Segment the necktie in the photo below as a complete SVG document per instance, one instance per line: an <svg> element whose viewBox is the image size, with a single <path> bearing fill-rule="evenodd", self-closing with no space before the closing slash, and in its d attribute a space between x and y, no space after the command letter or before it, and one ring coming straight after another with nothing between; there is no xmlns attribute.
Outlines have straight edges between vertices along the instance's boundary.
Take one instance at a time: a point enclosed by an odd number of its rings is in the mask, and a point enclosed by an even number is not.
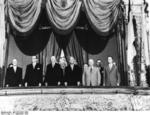
<svg viewBox="0 0 150 115"><path fill-rule="evenodd" d="M90 69L90 73L92 73L92 66Z"/></svg>

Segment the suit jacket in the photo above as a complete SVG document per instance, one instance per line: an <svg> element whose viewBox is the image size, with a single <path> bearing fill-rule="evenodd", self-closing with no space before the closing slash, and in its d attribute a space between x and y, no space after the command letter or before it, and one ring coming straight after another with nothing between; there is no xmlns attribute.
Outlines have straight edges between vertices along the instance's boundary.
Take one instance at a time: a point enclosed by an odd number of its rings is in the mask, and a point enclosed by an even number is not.
<svg viewBox="0 0 150 115"><path fill-rule="evenodd" d="M16 73L13 68L14 67L8 67L7 70L6 74L5 85L7 85L7 84L11 87L16 87L20 85L18 84L22 84L22 68L18 67L17 66Z"/></svg>
<svg viewBox="0 0 150 115"><path fill-rule="evenodd" d="M24 80L24 84L25 83L27 82L29 87L30 86L38 86L39 83L42 83L43 79L42 70L42 65L38 63L37 63L34 69L32 64L27 65L26 72Z"/></svg>
<svg viewBox="0 0 150 115"><path fill-rule="evenodd" d="M69 86L77 86L77 82L80 82L81 84L82 80L82 70L78 65L74 65L73 71L70 65L68 65L65 69L65 82L67 82Z"/></svg>
<svg viewBox="0 0 150 115"><path fill-rule="evenodd" d="M106 86L117 86L117 83L120 83L120 74L119 73L116 65L113 65L111 69L110 69L108 65L105 69L104 75L104 79L105 81L104 82Z"/></svg>
<svg viewBox="0 0 150 115"><path fill-rule="evenodd" d="M82 80L83 86L100 86L101 80L101 76L98 68L96 67L93 68L91 72L91 68L89 66L86 70L85 69L83 73Z"/></svg>
<svg viewBox="0 0 150 115"><path fill-rule="evenodd" d="M57 86L58 82L61 82L61 70L60 65L56 63L54 67L52 67L52 64L47 65L46 75L45 78L45 82L49 83L48 84L48 85L53 86Z"/></svg>
<svg viewBox="0 0 150 115"><path fill-rule="evenodd" d="M63 86L66 78L65 67L63 70L61 67L60 72L60 78L61 86Z"/></svg>

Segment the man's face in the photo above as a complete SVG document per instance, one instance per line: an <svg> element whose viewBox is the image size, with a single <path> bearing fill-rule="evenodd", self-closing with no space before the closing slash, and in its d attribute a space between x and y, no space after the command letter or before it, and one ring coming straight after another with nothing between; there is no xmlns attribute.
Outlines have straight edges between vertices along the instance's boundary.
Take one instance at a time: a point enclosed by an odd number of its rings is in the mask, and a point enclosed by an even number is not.
<svg viewBox="0 0 150 115"><path fill-rule="evenodd" d="M12 62L13 66L17 66L17 60L15 59L14 58Z"/></svg>
<svg viewBox="0 0 150 115"><path fill-rule="evenodd" d="M97 66L101 66L101 61L99 59L97 62Z"/></svg>
<svg viewBox="0 0 150 115"><path fill-rule="evenodd" d="M53 55L51 58L51 62L54 63L56 62L56 59Z"/></svg>
<svg viewBox="0 0 150 115"><path fill-rule="evenodd" d="M91 59L89 61L89 66L93 66L94 65L94 61L95 60Z"/></svg>
<svg viewBox="0 0 150 115"><path fill-rule="evenodd" d="M70 64L74 64L74 58L72 57L70 57Z"/></svg>
<svg viewBox="0 0 150 115"><path fill-rule="evenodd" d="M84 64L84 69L87 69L88 67L88 65L86 64Z"/></svg>
<svg viewBox="0 0 150 115"><path fill-rule="evenodd" d="M37 61L37 60L36 56L32 56L32 63L36 63Z"/></svg>
<svg viewBox="0 0 150 115"><path fill-rule="evenodd" d="M108 62L109 64L113 63L113 61L112 57L108 57Z"/></svg>

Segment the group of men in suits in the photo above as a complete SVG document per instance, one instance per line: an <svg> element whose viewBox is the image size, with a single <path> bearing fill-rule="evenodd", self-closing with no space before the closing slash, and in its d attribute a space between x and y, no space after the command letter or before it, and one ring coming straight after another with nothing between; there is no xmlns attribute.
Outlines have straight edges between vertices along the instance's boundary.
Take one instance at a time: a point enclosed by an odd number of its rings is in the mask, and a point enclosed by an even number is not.
<svg viewBox="0 0 150 115"><path fill-rule="evenodd" d="M119 86L120 84L120 75L118 71L118 69L112 58L113 57L108 57L108 64L105 69L103 68L101 64L101 60L97 60L97 66L94 66L94 61L93 59L89 59L88 65L86 64L84 65L84 69L82 78L82 82L83 86Z"/></svg>
<svg viewBox="0 0 150 115"><path fill-rule="evenodd" d="M12 64L7 69L5 81L5 86L8 87L17 87L26 86L24 87L31 86L43 86L41 85L48 86L96 86L119 86L120 80L119 72L118 71L117 67L113 62L113 61L112 57L108 57L108 66L104 69L101 64L100 60L97 61L97 66L94 66L94 61L93 59L89 59L88 64L85 64L83 69L77 64L75 59L72 57L69 58L69 64L67 64L67 62L64 58L60 58L59 63L57 63L55 56L51 56L51 63L47 65L46 73L44 77L43 74L43 69L42 65L38 62L38 60L36 56L32 56L32 63L28 65L27 65L24 79L22 79L22 68L18 67L16 59L13 59Z"/></svg>

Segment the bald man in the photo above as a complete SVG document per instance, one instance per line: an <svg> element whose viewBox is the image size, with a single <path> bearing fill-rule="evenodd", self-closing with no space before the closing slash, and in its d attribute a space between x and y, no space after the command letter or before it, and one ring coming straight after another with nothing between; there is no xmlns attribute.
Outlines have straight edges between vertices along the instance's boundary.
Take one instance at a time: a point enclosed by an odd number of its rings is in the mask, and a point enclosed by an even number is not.
<svg viewBox="0 0 150 115"><path fill-rule="evenodd" d="M12 62L11 67L10 65L7 69L5 82L5 86L8 87L21 87L22 83L22 68L18 67L17 60L18 59L13 59Z"/></svg>
<svg viewBox="0 0 150 115"><path fill-rule="evenodd" d="M83 73L82 80L83 80L82 83L83 81L83 86L100 86L101 81L101 77L100 72L98 68L94 66L94 60L93 59L89 59L88 64L89 64L88 68L87 66Z"/></svg>
<svg viewBox="0 0 150 115"><path fill-rule="evenodd" d="M65 72L66 76L65 74L65 87L66 85L69 86L80 86L82 82L82 68L79 67L76 63L74 57L70 57L69 61L69 65L66 67Z"/></svg>
<svg viewBox="0 0 150 115"><path fill-rule="evenodd" d="M56 58L57 57L53 56L51 58L51 63L47 65L47 68L45 78L45 85L48 86L46 85L51 86L56 86L61 85L61 72L60 74L61 70L60 65L57 63Z"/></svg>

